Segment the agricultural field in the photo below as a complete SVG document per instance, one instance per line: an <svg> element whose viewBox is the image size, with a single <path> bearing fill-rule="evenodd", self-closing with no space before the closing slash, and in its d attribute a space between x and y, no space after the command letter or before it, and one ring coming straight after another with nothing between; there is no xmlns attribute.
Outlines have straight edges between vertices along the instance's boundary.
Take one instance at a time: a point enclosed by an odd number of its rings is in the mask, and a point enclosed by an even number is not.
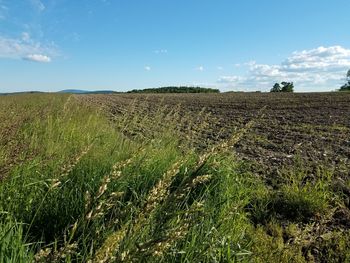
<svg viewBox="0 0 350 263"><path fill-rule="evenodd" d="M277 94L265 93L224 93L220 94L125 94L105 95L31 94L0 96L0 262L350 262L350 93Z"/></svg>
<svg viewBox="0 0 350 263"><path fill-rule="evenodd" d="M193 146L205 148L209 144L213 142L227 139L250 121L254 121L254 124L246 134L234 147L234 153L244 160L255 165L260 176L272 175L278 176L278 172L285 166L294 166L296 162L302 161L304 166L315 169L321 165L335 169L336 176L345 179L349 176L350 158L350 95L346 93L283 94L257 93L228 93L226 94L201 94L125 95L107 96L101 95L86 97L89 101L106 108L112 114L117 114L126 110L131 103L136 102L134 106L142 115L153 114L158 108L153 105L164 106L169 109L179 110L184 117L193 121L192 126L187 128L191 130L202 129L200 133L196 135L197 140Z"/></svg>

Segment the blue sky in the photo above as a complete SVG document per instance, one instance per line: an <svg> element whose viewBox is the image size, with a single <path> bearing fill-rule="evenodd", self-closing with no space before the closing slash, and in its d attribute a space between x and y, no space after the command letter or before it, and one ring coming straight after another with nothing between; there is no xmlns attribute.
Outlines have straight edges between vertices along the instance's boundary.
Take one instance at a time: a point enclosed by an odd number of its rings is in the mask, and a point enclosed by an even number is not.
<svg viewBox="0 0 350 263"><path fill-rule="evenodd" d="M276 81L295 81L296 91L319 91L336 90L344 81L346 72L350 67L350 49L349 16L350 4L349 0L211 0L63 0L0 0L0 92L32 90L53 91L72 88L93 90L108 89L123 91L134 89L172 85L199 85L218 88L223 90L268 91Z"/></svg>

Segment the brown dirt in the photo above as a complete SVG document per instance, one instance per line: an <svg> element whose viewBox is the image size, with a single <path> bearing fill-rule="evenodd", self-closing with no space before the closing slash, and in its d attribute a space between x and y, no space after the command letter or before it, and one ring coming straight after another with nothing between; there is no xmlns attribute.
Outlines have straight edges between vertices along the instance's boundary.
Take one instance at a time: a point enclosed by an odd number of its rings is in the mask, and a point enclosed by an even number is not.
<svg viewBox="0 0 350 263"><path fill-rule="evenodd" d="M169 105L170 108L180 104L180 109L185 113L189 113L195 118L203 111L210 114L209 121L210 128L203 132L202 137L211 140L225 139L248 122L257 119L254 126L235 147L235 151L241 159L251 162L255 172L269 181L271 185L278 184L280 171L286 167L302 163L309 169L310 177L315 176L317 167L324 166L333 170L336 176L348 180L350 168L350 93L324 93L290 94L250 93L226 93L222 94L129 94L84 96L85 100L103 107L113 114L119 114L127 110L130 103L135 102L136 109L140 105L147 106L150 113L154 111L161 105ZM258 111L266 106L264 117L258 117Z"/></svg>

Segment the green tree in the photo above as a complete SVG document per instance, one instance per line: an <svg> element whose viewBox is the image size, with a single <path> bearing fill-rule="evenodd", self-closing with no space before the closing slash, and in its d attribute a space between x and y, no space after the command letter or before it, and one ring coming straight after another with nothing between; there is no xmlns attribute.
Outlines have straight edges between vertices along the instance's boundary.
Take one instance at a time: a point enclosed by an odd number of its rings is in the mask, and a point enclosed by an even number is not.
<svg viewBox="0 0 350 263"><path fill-rule="evenodd" d="M293 82L282 82L281 84L277 83L275 83L273 87L270 91L271 92L294 92L294 86Z"/></svg>
<svg viewBox="0 0 350 263"><path fill-rule="evenodd" d="M271 92L281 92L281 87L279 83L275 83L273 87L270 91Z"/></svg>
<svg viewBox="0 0 350 263"><path fill-rule="evenodd" d="M350 91L350 70L348 70L346 77L346 79L347 83L342 86L339 91Z"/></svg>
<svg viewBox="0 0 350 263"><path fill-rule="evenodd" d="M280 83L282 84L282 92L294 92L294 86L293 82L284 82Z"/></svg>

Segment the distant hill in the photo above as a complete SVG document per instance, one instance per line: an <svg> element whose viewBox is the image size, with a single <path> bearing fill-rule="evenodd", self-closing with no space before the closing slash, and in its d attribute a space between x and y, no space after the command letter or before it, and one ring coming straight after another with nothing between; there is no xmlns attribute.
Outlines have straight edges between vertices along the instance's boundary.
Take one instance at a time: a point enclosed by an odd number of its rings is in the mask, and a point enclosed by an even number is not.
<svg viewBox="0 0 350 263"><path fill-rule="evenodd" d="M25 91L21 92L12 92L4 93L0 93L0 96L9 95L15 95L26 94L31 93L29 94L38 93L43 93L45 92L35 91Z"/></svg>
<svg viewBox="0 0 350 263"><path fill-rule="evenodd" d="M206 88L198 87L192 87L182 86L178 87L174 86L170 86L168 87L152 88L140 90L133 90L126 92L129 93L218 93L221 92L217 89Z"/></svg>
<svg viewBox="0 0 350 263"><path fill-rule="evenodd" d="M63 93L80 94L108 94L117 93L117 92L110 90L100 90L92 91L73 89L68 89L66 90L58 91L58 93ZM48 92L34 91L24 91L22 92L14 92L0 93L0 97L2 95L16 95L20 94L37 93L46 93Z"/></svg>
<svg viewBox="0 0 350 263"><path fill-rule="evenodd" d="M71 89L67 89L65 90L59 91L59 93L64 93L81 94L109 94L116 93L115 91L109 90L103 90L89 91L85 90Z"/></svg>

